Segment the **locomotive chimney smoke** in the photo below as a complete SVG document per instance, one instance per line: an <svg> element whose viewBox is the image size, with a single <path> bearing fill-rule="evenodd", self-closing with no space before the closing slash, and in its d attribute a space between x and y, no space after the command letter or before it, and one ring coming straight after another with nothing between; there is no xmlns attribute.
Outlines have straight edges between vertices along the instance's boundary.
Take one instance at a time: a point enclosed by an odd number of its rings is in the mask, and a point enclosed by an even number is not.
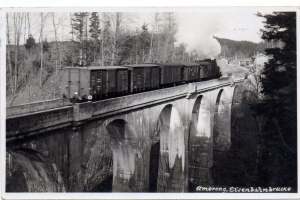
<svg viewBox="0 0 300 200"><path fill-rule="evenodd" d="M222 25L219 20L218 14L213 12L197 12L199 13L191 12L178 12L177 15L178 31L176 37L178 43L185 43L188 51L191 52L194 50L199 54L200 58L216 58L220 52L221 48L219 44L213 37L220 29Z"/></svg>

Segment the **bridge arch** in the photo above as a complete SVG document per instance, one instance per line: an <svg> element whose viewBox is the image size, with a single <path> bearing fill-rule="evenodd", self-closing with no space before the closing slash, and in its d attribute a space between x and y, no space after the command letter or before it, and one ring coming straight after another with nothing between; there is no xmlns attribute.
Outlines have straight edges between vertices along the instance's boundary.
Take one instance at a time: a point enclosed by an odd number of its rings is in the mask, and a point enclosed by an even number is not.
<svg viewBox="0 0 300 200"><path fill-rule="evenodd" d="M216 106L214 120L214 134L213 157L213 165L212 172L213 184L216 186L251 186L255 185L256 172L257 166L258 130L256 118L254 111L251 108L251 104L257 100L255 92L245 84L240 84L229 90L224 90L221 95L216 101ZM229 100L228 96L232 96L231 101L227 101Z"/></svg>
<svg viewBox="0 0 300 200"><path fill-rule="evenodd" d="M35 150L27 148L17 148L19 149L9 150L6 157L7 161L6 168L7 172L6 183L6 192L65 192L65 189L62 177L55 164L46 158L39 152Z"/></svg>
<svg viewBox="0 0 300 200"><path fill-rule="evenodd" d="M210 169L211 162L210 164L212 137L212 132L211 128L212 124L212 117L210 97L209 94L198 95L193 106L191 120L189 131L188 154L188 183L189 191L195 191L197 186L202 185L209 185L211 180Z"/></svg>
<svg viewBox="0 0 300 200"><path fill-rule="evenodd" d="M152 144L150 152L149 180L149 189L151 193L156 191L161 192L180 191L184 190L183 186L184 180L184 162L185 158L184 137L184 128L182 120L180 115L177 109L171 104L166 104L162 109L157 120L156 135L152 141ZM153 176L153 174L157 174L157 176Z"/></svg>
<svg viewBox="0 0 300 200"><path fill-rule="evenodd" d="M224 90L222 89L221 88L218 92L218 93L215 104L214 117L213 137L214 150L217 149L219 149L222 144L222 139L224 140L228 140L230 136L223 135L224 133L222 130L223 127L222 126L223 114L225 110L224 94Z"/></svg>
<svg viewBox="0 0 300 200"><path fill-rule="evenodd" d="M239 171L235 169L232 171L236 171L234 175L235 177L238 176L243 178L233 179L232 185L240 185L244 186L255 185L256 178L259 146L259 139L258 141L259 133L257 115L255 111L252 107L253 103L257 102L257 95L255 91L247 84L242 84L244 85L239 85L234 89L231 112L231 139L232 143L230 152L233 158L235 158L234 163L236 168L243 169ZM244 179L243 183L239 182Z"/></svg>
<svg viewBox="0 0 300 200"><path fill-rule="evenodd" d="M135 160L136 152L134 146L134 131L124 119L115 119L106 126L106 128L111 138L111 149L113 153L113 166L112 187L112 191L119 192L124 192L135 191L134 184L132 182L134 178L135 168Z"/></svg>
<svg viewBox="0 0 300 200"><path fill-rule="evenodd" d="M213 117L214 121L213 132L213 144L212 167L212 181L214 185L219 185L223 181L224 177L223 173L228 173L224 169L223 163L225 162L224 159L226 159L227 151L230 149L231 145L231 103L233 96L233 88L229 87L228 88L220 89L217 94L215 101L214 115Z"/></svg>

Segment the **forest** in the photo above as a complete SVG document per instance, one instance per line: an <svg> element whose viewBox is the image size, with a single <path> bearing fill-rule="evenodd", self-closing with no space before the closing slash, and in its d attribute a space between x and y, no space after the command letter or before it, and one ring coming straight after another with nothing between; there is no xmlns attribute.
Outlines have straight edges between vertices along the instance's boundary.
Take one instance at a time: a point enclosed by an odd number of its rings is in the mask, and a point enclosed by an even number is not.
<svg viewBox="0 0 300 200"><path fill-rule="evenodd" d="M116 13L83 12L58 14L49 12L50 13L7 13L6 17L7 23L7 49L6 53L7 59L6 73L7 81L7 105L14 105L47 99L61 98L59 81L61 73L59 72L66 66L89 66L93 65L104 66L143 63L188 63L193 62L198 56L196 51L187 52L186 48L186 44L176 42L177 24L175 14L171 12L157 13L149 13L150 23L139 23L135 15L127 13L115 12Z"/></svg>

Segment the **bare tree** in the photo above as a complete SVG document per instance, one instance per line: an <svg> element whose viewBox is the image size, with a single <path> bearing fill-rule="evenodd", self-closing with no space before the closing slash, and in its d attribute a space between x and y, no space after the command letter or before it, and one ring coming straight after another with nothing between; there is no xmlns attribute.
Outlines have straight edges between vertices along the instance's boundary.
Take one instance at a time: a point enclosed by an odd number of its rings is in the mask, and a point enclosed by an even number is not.
<svg viewBox="0 0 300 200"><path fill-rule="evenodd" d="M103 18L102 39L102 47L103 65L110 64L112 63L113 43L113 39L112 35L113 35L111 28L112 29L111 23L112 23L111 17L109 13L103 13L102 18Z"/></svg>
<svg viewBox="0 0 300 200"><path fill-rule="evenodd" d="M157 34L158 18L158 13L155 13L154 16L154 21L152 25L152 29L151 33L150 42L149 53L148 62L153 62L154 59L152 58L154 57L153 54L154 38L154 34Z"/></svg>
<svg viewBox="0 0 300 200"><path fill-rule="evenodd" d="M54 32L55 39L56 49L57 56L56 65L56 72L57 70L57 62L59 63L60 69L61 67L61 55L60 48L60 44L58 40L57 30L57 26L55 22L55 13L52 13L52 21Z"/></svg>
<svg viewBox="0 0 300 200"><path fill-rule="evenodd" d="M58 90L58 85L57 87L58 81L58 71L57 73L58 64L59 62L59 67L61 70L61 51L60 44L58 40L57 29L57 24L55 22L55 13L52 13L52 22L54 31L56 51L57 57L55 63L55 85L57 86L53 87L54 92L53 90L53 98L55 98L56 90Z"/></svg>
<svg viewBox="0 0 300 200"><path fill-rule="evenodd" d="M153 38L154 41L157 41L155 42L154 43L153 51L155 52L151 53L155 55L153 56L154 61L158 61L159 58L158 58L160 43L160 39L158 35L159 33L159 23L160 19L159 17L159 13L155 13L154 18L154 28L153 32L154 32L156 37Z"/></svg>
<svg viewBox="0 0 300 200"><path fill-rule="evenodd" d="M39 37L40 43L40 87L42 87L42 83L43 67L43 37L44 21L44 16L42 12L40 14L41 23L40 32L40 39Z"/></svg>
<svg viewBox="0 0 300 200"><path fill-rule="evenodd" d="M7 69L9 76L10 77L6 77L8 78L6 79L10 81L10 86L12 86L12 82L9 80L11 80L12 75L11 60L11 56L10 58L11 54L10 48L11 47L7 48L7 63L8 69ZM9 19L8 13L6 13L6 20L7 20L6 24L7 22L6 26L7 24L6 28L8 29L6 29L7 33L6 31L7 35L7 45L10 46L10 34ZM9 88L11 88L11 92L13 92L12 87Z"/></svg>
<svg viewBox="0 0 300 200"><path fill-rule="evenodd" d="M121 13L117 12L115 16L115 33L113 38L113 42L111 58L111 65L114 65L116 58L117 54L118 56L117 46L117 42L119 38L120 31L121 19Z"/></svg>
<svg viewBox="0 0 300 200"><path fill-rule="evenodd" d="M24 14L22 13L15 13L13 14L14 28L14 39L15 45L14 66L14 72L13 76L12 76L14 80L13 93L15 93L17 89L18 85L18 81L19 63L18 59L19 55L19 50L20 40L22 29L24 18Z"/></svg>

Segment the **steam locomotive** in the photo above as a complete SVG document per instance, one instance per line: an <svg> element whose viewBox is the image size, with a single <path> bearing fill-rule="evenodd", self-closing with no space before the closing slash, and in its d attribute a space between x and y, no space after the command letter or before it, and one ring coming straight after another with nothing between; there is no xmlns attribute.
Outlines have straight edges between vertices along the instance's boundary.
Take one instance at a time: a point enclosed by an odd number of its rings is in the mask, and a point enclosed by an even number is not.
<svg viewBox="0 0 300 200"><path fill-rule="evenodd" d="M70 99L74 102L91 100L95 101L115 97L148 91L187 83L200 81L217 78L221 75L220 70L216 63L216 60L205 59L197 61L193 64L186 65L182 64L153 64L149 63L145 64L139 64L119 66L99 66L77 67L65 67L63 73L63 81L64 89L63 96Z"/></svg>

